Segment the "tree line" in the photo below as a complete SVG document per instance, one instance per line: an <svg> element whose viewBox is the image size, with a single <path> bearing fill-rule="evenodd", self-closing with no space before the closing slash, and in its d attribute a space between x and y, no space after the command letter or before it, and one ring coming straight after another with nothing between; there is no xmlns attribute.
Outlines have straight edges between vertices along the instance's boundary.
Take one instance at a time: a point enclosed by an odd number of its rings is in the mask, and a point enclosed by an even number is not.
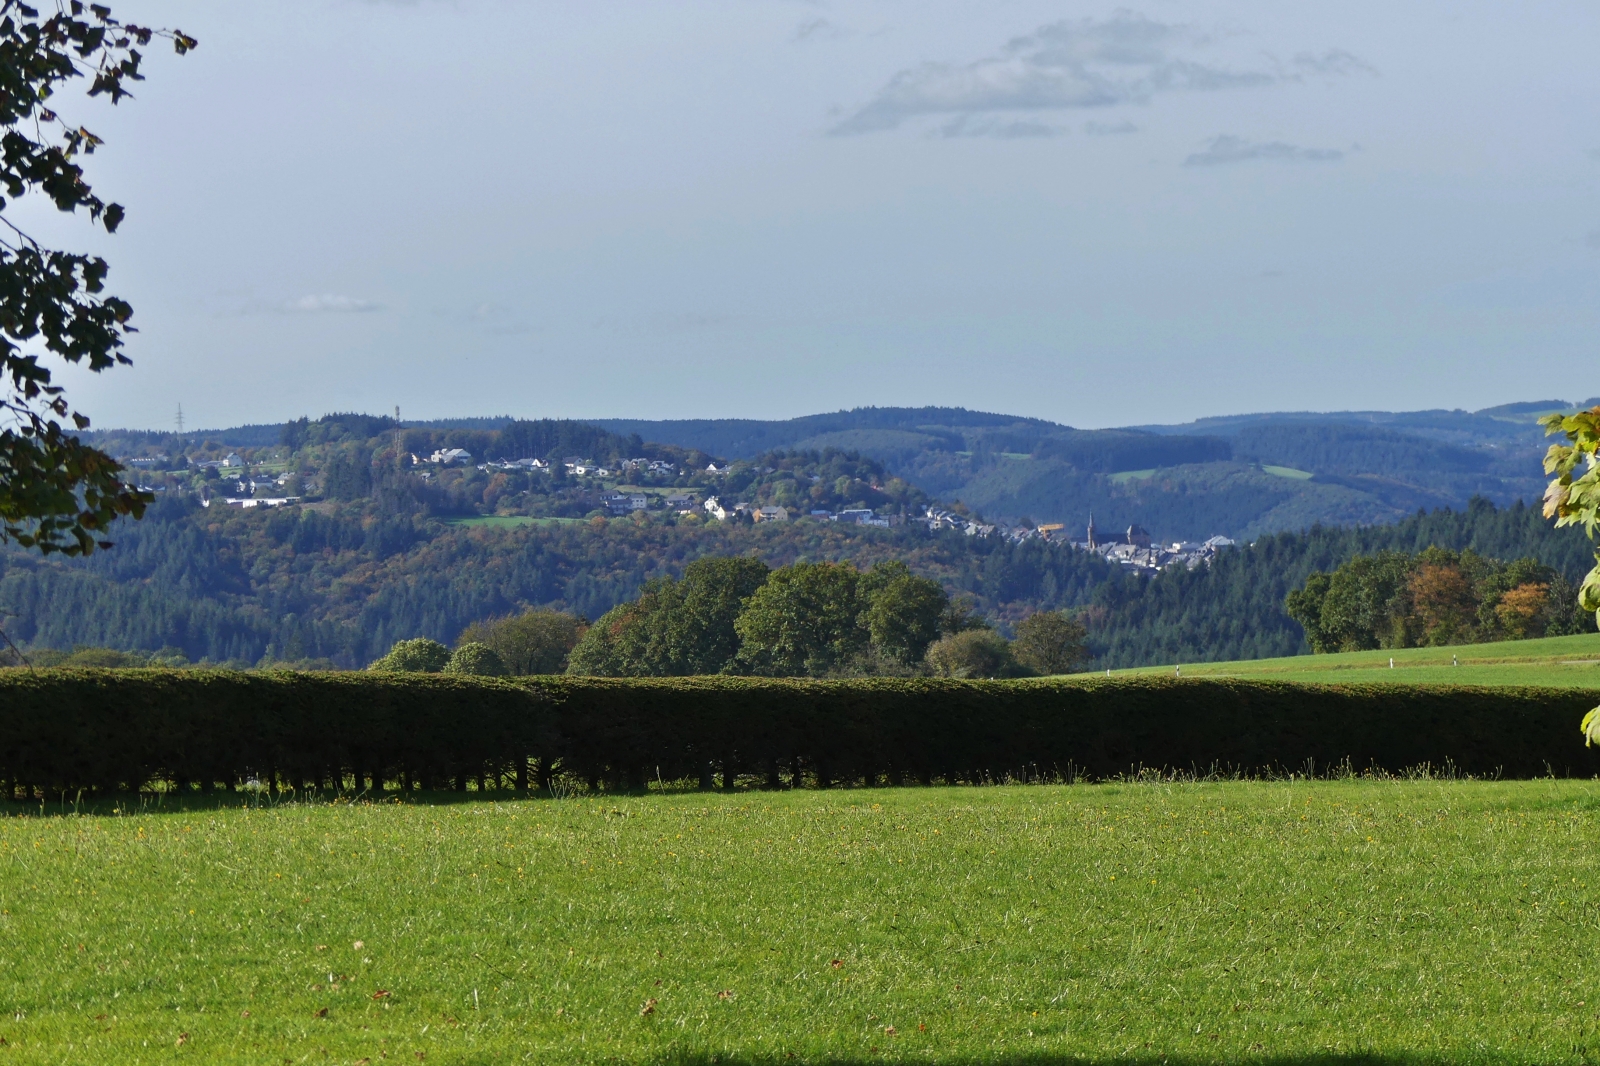
<svg viewBox="0 0 1600 1066"><path fill-rule="evenodd" d="M1594 628L1587 613L1579 609L1575 586L1556 570L1529 557L1506 563L1465 550L1430 547L1418 553L1388 550L1352 558L1329 573L1318 571L1286 598L1286 610L1303 628L1313 651L1321 652L1478 643L1577 633Z"/></svg>
<svg viewBox="0 0 1600 1066"><path fill-rule="evenodd" d="M900 560L883 560L864 572L847 563L801 562L775 569L752 557L714 557L689 563L681 577L648 581L639 598L611 609L590 627L571 615L536 611L471 627L462 633L454 652L427 638L399 642L370 669L495 675L565 672L578 675L622 677L724 675L791 677L893 676L1008 677L1068 673L1085 658L1083 626L1060 612L1035 612L1015 625L1015 641L1000 636L964 599L953 599L937 581L916 575Z"/></svg>
<svg viewBox="0 0 1600 1066"><path fill-rule="evenodd" d="M199 506L190 500L162 500L141 521L116 528L117 549L80 559L46 558L11 547L0 549L0 625L23 649L69 652L80 645L238 665L290 663L357 669L385 654L399 640L424 637L450 647L474 624L543 608L597 621L615 607L637 601L651 580L680 578L698 558L751 557L776 570L801 561L849 563L864 574L884 560L901 559L914 575L935 580L950 598L970 597L973 610L1006 636L1029 614L1072 609L1086 626L1093 668L1291 655L1312 650L1306 634L1284 603L1315 571L1330 573L1351 558L1386 550L1415 554L1434 546L1495 559L1535 559L1573 583L1592 565L1592 550L1580 530L1552 528L1533 507L1497 508L1483 500L1462 511L1434 511L1388 526L1314 529L1271 536L1219 554L1209 567L1143 576L1120 570L1095 555L1036 540L1015 543L911 527L887 529L809 522L669 526L617 518L501 529L465 527L422 515L387 513L373 501L265 511Z"/></svg>

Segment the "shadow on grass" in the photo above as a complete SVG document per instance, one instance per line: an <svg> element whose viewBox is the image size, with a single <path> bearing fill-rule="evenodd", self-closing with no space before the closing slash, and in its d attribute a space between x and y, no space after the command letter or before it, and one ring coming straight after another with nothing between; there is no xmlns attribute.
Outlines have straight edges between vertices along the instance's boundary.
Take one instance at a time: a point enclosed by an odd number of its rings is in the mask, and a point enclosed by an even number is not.
<svg viewBox="0 0 1600 1066"><path fill-rule="evenodd" d="M0 800L0 816L13 817L112 816L136 814L207 812L242 809L267 810L278 808L345 806L443 806L537 800L553 802L563 798L614 800L646 793L599 792L556 797L548 793L495 790L487 792L424 791L372 793L282 792L276 795L252 791L200 793L167 792L108 794L55 794L41 800Z"/></svg>
<svg viewBox="0 0 1600 1066"><path fill-rule="evenodd" d="M908 1056L914 1061L938 1062L944 1066L1217 1066L1222 1063L1244 1062L1252 1066L1455 1066L1462 1063L1505 1063L1526 1061L1493 1055L1473 1057L1351 1051L1277 1055L1261 1052L1229 1053L1220 1051L1211 1057L1187 1054L1164 1055L1150 1050L1126 1056L1074 1055L1064 1053L983 1055L946 1057L936 1050L903 1052L900 1048L885 1047L877 1054L842 1056L777 1053L757 1056L702 1053L668 1053L657 1057L617 1060L632 1066L879 1066L886 1061L901 1061Z"/></svg>
<svg viewBox="0 0 1600 1066"><path fill-rule="evenodd" d="M769 789L756 783L741 783L733 790L703 790L689 786L626 790L572 790L520 792L512 789L385 792L284 791L273 795L264 790L118 793L55 793L41 800L0 799L0 816L15 817L108 816L140 814L203 812L237 809L268 810L281 807L372 806L444 806L535 801L551 802L576 801L604 803L630 799L684 795L713 796L758 793L778 794L795 791L787 788ZM846 794L860 789L832 789L831 793Z"/></svg>

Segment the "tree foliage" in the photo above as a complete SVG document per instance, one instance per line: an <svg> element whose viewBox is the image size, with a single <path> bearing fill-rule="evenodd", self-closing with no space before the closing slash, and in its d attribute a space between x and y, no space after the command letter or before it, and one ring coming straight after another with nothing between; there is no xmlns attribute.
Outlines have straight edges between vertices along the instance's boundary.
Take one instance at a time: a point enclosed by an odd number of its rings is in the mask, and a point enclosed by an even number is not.
<svg viewBox="0 0 1600 1066"><path fill-rule="evenodd" d="M104 291L109 265L100 257L45 248L0 213L0 373L5 379L0 405L10 424L0 432L0 538L47 553L85 554L107 545L106 530L119 515L141 516L150 499L122 482L118 463L75 435L89 427L89 419L71 406L44 359L49 356L99 372L130 361L123 351L133 311L129 303ZM68 82L88 77L88 96L106 96L114 105L130 95L130 83L142 80L142 49L158 37L168 40L181 55L197 45L194 39L178 31L160 31L115 20L107 7L70 0L47 16L18 0L2 0L0 14L0 211L30 194L44 195L62 212L82 211L113 234L125 215L122 205L102 199L87 182L82 163L103 142L86 128L61 116L55 99Z"/></svg>
<svg viewBox="0 0 1600 1066"><path fill-rule="evenodd" d="M495 651L484 643L466 642L458 646L451 654L442 671L447 674L466 676L497 677L505 676L508 671L505 663Z"/></svg>
<svg viewBox="0 0 1600 1066"><path fill-rule="evenodd" d="M1382 551L1348 560L1331 573L1316 572L1286 598L1286 610L1303 628L1314 652L1330 652L1487 642L1580 632L1586 619L1573 613L1571 585L1556 571L1527 557L1507 564L1475 553L1432 547L1414 555L1397 551Z"/></svg>
<svg viewBox="0 0 1600 1066"><path fill-rule="evenodd" d="M902 674L919 668L929 645L939 637L949 612L949 598L938 581L913 574L902 560L882 560L864 573L848 563L800 562L774 570L754 558L727 557L698 560L686 567L682 580L663 578L649 582L638 599L607 611L573 651L571 673L601 676L680 676L723 673L775 676L824 676L843 673Z"/></svg>
<svg viewBox="0 0 1600 1066"><path fill-rule="evenodd" d="M1565 415L1550 415L1539 420L1549 435L1564 434L1567 444L1551 444L1544 460L1545 473L1554 475L1547 487L1544 499L1544 516L1555 519L1557 526L1581 526L1591 542L1600 537L1600 405L1587 410ZM1578 604L1584 611L1600 612L1600 550L1595 551L1595 565L1585 577L1578 591ZM1581 726L1587 745L1600 742L1600 707L1596 707L1583 718Z"/></svg>
<svg viewBox="0 0 1600 1066"><path fill-rule="evenodd" d="M734 672L740 637L734 627L748 600L768 580L769 568L759 560L747 558L706 558L688 564L681 580L658 578L647 583L638 599L604 613L573 650L569 672L594 676L685 676Z"/></svg>
<svg viewBox="0 0 1600 1066"><path fill-rule="evenodd" d="M1035 673L1046 676L1070 673L1088 657L1086 628L1081 622L1062 611L1041 611L1030 615L1016 625L1012 652L1018 663Z"/></svg>
<svg viewBox="0 0 1600 1066"><path fill-rule="evenodd" d="M516 676L563 673L567 667L568 657L586 629L581 619L569 613L537 608L516 615L473 624L464 630L458 639L458 646L474 643L493 649L504 665L506 673Z"/></svg>
<svg viewBox="0 0 1600 1066"><path fill-rule="evenodd" d="M368 670L383 672L411 672L434 673L442 672L451 660L451 651L445 645L427 638L414 638L397 642L386 655L369 665Z"/></svg>
<svg viewBox="0 0 1600 1066"><path fill-rule="evenodd" d="M927 661L934 673L940 677L964 679L990 679L1014 677L1029 672L1016 661L1011 644L999 634L990 629L969 629L942 638L927 650Z"/></svg>
<svg viewBox="0 0 1600 1066"><path fill-rule="evenodd" d="M847 563L800 563L778 570L756 591L734 625L741 641L740 660L746 672L776 676L818 676L839 666L867 647L867 636L860 622L861 606L858 600L860 573Z"/></svg>

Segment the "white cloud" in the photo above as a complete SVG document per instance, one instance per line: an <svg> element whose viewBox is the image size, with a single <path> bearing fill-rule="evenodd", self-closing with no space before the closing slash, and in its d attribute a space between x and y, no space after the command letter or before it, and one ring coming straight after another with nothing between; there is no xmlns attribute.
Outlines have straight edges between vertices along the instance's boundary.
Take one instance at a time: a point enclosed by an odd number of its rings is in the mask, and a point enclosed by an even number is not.
<svg viewBox="0 0 1600 1066"><path fill-rule="evenodd" d="M1184 166L1207 166L1264 159L1309 162L1330 162L1342 159L1346 154L1343 150L1307 148L1281 142L1254 142L1234 135L1219 135L1208 142L1202 150L1187 157Z"/></svg>
<svg viewBox="0 0 1600 1066"><path fill-rule="evenodd" d="M295 313L357 313L381 310L381 305L374 302L341 295L322 294L320 295L307 295L288 302L281 307L285 311Z"/></svg>
<svg viewBox="0 0 1600 1066"><path fill-rule="evenodd" d="M907 121L928 116L969 116L1079 108L1099 108L1147 101L1159 94L1258 87L1302 80L1304 72L1337 75L1370 69L1357 58L1340 50L1297 56L1292 74L1279 70L1236 69L1203 58L1212 39L1192 26L1162 23L1125 9L1108 18L1059 21L1012 40L995 55L965 64L931 62L896 73L871 99L854 110L828 132L837 136L895 129Z"/></svg>

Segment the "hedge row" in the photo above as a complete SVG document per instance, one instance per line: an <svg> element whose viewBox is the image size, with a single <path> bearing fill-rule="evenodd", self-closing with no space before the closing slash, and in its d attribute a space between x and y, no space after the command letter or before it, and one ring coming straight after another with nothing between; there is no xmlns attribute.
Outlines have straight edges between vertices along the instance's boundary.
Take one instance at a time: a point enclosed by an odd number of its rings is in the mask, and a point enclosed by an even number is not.
<svg viewBox="0 0 1600 1066"><path fill-rule="evenodd" d="M0 791L52 794L82 790L126 791L160 782L211 789L257 780L271 787L465 788L473 780L533 789L560 773L615 788L689 779L711 788L753 773L773 785L980 781L1017 777L1107 777L1144 769L1257 774L1337 767L1398 771L1426 764L1484 777L1592 776L1600 772L1600 750L1585 749L1576 724L1600 694L1564 689L1305 685L1245 680L1177 679L1007 681L528 678L515 681L427 675L254 673L144 670L0 670Z"/></svg>

